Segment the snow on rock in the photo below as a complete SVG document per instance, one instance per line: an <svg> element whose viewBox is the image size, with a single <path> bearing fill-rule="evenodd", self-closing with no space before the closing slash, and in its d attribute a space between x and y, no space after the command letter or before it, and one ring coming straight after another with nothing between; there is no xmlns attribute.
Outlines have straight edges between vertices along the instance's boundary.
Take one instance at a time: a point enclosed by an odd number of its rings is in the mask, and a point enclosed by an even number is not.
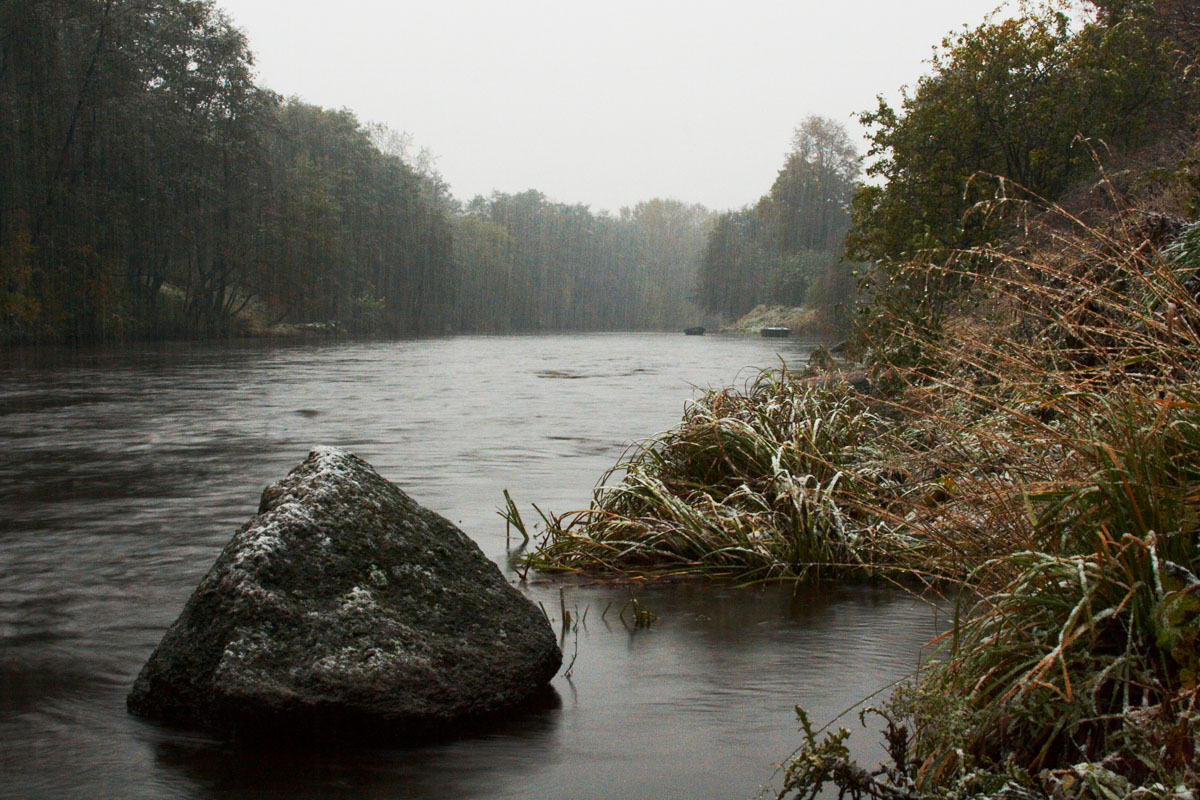
<svg viewBox="0 0 1200 800"><path fill-rule="evenodd" d="M545 616L512 586L466 535L440 516L420 506L361 459L335 448L318 447L281 481L264 489L258 514L238 530L199 585L139 675L127 700L128 710L139 715L228 735L268 731L320 735L381 730L401 738L446 731L519 707L540 695L561 664L561 653Z"/></svg>

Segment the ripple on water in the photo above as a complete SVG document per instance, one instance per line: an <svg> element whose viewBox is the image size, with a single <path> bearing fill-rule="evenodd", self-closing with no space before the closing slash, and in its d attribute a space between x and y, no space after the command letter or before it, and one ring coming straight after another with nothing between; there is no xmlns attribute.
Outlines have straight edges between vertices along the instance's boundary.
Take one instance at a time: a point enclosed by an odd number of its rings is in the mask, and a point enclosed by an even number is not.
<svg viewBox="0 0 1200 800"><path fill-rule="evenodd" d="M126 688L234 530L256 510L261 489L297 464L314 444L341 446L357 452L421 502L458 522L496 562L509 570L503 522L496 513L507 487L524 511L531 502L556 513L586 505L594 485L627 443L673 426L696 387L746 380L750 364L802 363L808 346L798 341L639 335L485 337L307 346L261 344L156 346L116 351L27 351L0 366L0 441L9 457L0 463L0 546L0 797L551 797L749 797L798 742L792 704L803 702L820 722L910 670L938 624L931 610L910 598L877 588L825 586L801 592L691 584L638 588L639 600L660 617L651 630L629 631L617 617L630 588L588 581L538 582L525 590L556 619L561 601L587 620L563 639L569 660L578 647L573 677L553 682L562 704L462 741L399 749L294 752L239 748L131 718L123 711ZM879 753L870 734L861 752Z"/></svg>

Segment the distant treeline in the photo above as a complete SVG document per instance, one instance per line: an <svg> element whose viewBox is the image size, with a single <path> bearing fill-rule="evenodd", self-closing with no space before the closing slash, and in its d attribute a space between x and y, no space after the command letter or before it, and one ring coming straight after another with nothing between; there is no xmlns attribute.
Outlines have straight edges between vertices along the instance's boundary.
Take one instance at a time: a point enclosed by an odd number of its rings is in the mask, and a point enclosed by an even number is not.
<svg viewBox="0 0 1200 800"><path fill-rule="evenodd" d="M796 128L791 149L770 190L755 206L720 214L707 241L700 268L700 295L705 308L735 319L761 303L814 307L825 326L837 326L846 319L845 308L852 303L855 292L854 267L843 259L846 234L850 226L849 204L860 183L861 159L841 122L813 115Z"/></svg>
<svg viewBox="0 0 1200 800"><path fill-rule="evenodd" d="M695 322L700 312L694 303L696 264L714 215L702 206L667 199L642 202L616 216L592 214L585 206L553 203L534 190L514 195L494 194L488 199L476 197L454 221L458 275L457 328L488 331L660 329Z"/></svg>
<svg viewBox="0 0 1200 800"><path fill-rule="evenodd" d="M350 111L323 109L277 95L254 84L250 49L243 34L209 0L3 0L0 17L0 341L224 335L292 323L335 321L350 331L395 334L482 330L599 329L677 326L694 320L695 264L710 222L706 209L670 201L650 201L613 217L551 202L536 192L479 198L462 208L433 170L417 168L405 157L403 138L383 128L362 126Z"/></svg>

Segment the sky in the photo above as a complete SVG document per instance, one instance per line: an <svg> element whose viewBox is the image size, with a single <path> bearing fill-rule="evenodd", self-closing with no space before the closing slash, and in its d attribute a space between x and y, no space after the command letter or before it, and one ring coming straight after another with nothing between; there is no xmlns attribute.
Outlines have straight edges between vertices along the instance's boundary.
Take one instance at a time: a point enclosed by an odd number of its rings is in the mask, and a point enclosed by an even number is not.
<svg viewBox="0 0 1200 800"><path fill-rule="evenodd" d="M457 198L538 189L554 200L613 212L659 196L725 210L750 204L768 190L787 152L793 129L809 114L840 119L866 148L855 113L872 108L879 93L897 102L900 88L928 72L932 48L949 32L981 23L1001 0L745 0L722 2L703 0L337 0L218 0L218 4L250 40L260 85L323 107L352 109L364 123L377 122L407 133L436 157L435 165Z"/></svg>

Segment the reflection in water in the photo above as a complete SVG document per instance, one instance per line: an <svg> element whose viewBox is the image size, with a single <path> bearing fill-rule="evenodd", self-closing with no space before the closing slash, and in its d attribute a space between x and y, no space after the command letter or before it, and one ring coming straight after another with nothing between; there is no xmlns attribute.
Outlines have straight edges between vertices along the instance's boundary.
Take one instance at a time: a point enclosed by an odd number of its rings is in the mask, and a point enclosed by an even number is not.
<svg viewBox="0 0 1200 800"><path fill-rule="evenodd" d="M425 746L391 747L364 747L361 743L274 747L267 743L241 743L237 746L195 736L163 736L154 745L155 764L185 781L190 793L213 797L311 797L315 786L337 798L371 798L383 796L438 798L488 796L499 772L529 780L543 768L554 745L554 732L561 703L555 692L553 706L522 714L518 719L457 740Z"/></svg>
<svg viewBox="0 0 1200 800"><path fill-rule="evenodd" d="M586 580L534 581L525 590L556 618L561 597L583 622L565 634L567 658L579 649L572 677L554 680L562 706L516 717L503 726L459 741L404 748L320 748L313 752L240 748L130 718L123 709L127 687L233 531L256 510L261 487L283 475L317 443L352 449L421 502L458 523L515 580L498 509L506 487L517 501L560 512L586 505L594 482L630 442L676 424L694 385L725 385L747 365L802 361L807 348L795 341L655 335L470 338L282 347L263 344L141 347L124 351L13 351L0 364L0 547L0 797L641 797L749 797L797 743L792 705L800 702L821 722L912 669L936 626L933 612L914 599L881 588L825 586L794 592L778 587L741 590L699 582L635 588L641 603L660 617L650 630L629 631L617 617L630 587Z"/></svg>

